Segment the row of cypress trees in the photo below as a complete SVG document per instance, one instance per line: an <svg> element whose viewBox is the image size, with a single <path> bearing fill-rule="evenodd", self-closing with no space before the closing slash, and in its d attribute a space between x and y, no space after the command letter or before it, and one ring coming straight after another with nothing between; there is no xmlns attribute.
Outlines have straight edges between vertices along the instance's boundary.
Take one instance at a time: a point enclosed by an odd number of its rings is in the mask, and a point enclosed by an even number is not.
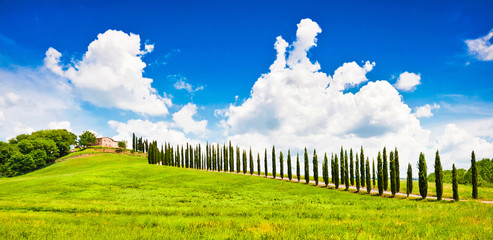
<svg viewBox="0 0 493 240"><path fill-rule="evenodd" d="M425 199L427 195L428 189L427 171L427 167L424 154L420 153L418 164L418 175L419 191L422 198ZM437 149L435 156L435 163L434 168L436 191L437 199L438 201L442 200L443 192L443 171L440 158L439 152ZM471 156L472 188L472 197L477 200L478 197L478 180L476 163L474 150L472 151ZM457 201L459 200L458 186L457 171L454 163L452 169L452 181L453 199ZM407 174L407 193L408 197L412 190L412 171L411 164L409 164Z"/></svg>
<svg viewBox="0 0 493 240"><path fill-rule="evenodd" d="M193 146L187 142L186 146L172 146L167 142L159 148L156 141L147 144L147 140L139 140L142 138L135 138L137 143L137 151L148 152L148 164L159 164L171 166L229 172L234 172L236 167L236 172L251 175L255 174L254 161L251 147L248 156L246 150L241 151L238 146L233 147L229 141L229 146L216 144L206 144L206 151L202 153L200 144ZM340 155L332 154L330 164L332 178L329 174L329 161L325 152L322 167L322 176L325 186L329 186L329 179L337 190L340 184L345 184L345 190L349 190L349 186L355 186L358 192L366 186L366 191L370 194L372 187L371 181L373 180L373 186L378 188L378 194L382 195L388 188L390 182L390 189L393 196L400 191L399 158L397 148L389 153L389 161L387 161L386 147L377 156L377 167L375 175L375 163L373 159L373 179L371 175L369 157L365 157L364 151L361 146L360 154L356 153L354 161L352 148L349 153L341 147ZM425 199L428 192L427 167L424 154L421 152L418 163L418 183L420 195ZM443 173L438 150L435 157L435 179L437 200L441 200L443 195ZM473 185L473 198L478 198L477 183L477 173L474 150L471 157ZM312 172L315 185L319 184L318 156L314 149L312 160ZM310 181L310 171L309 156L305 147L304 152L304 179L307 185ZM459 200L458 189L457 172L454 163L452 172L453 196L455 200ZM409 163L407 173L407 196L413 192L412 167ZM287 160L287 176L290 182L293 178L292 173L292 162L290 150L288 150ZM275 145L272 149L272 177L277 178L276 165L276 156ZM281 150L279 157L280 166L279 177L284 180L284 156ZM301 174L299 154L296 155L296 178L299 183L301 179ZM268 177L267 160L267 149L265 149L264 160L264 174ZM260 153L257 153L257 175L261 175ZM139 145L142 141L143 150Z"/></svg>

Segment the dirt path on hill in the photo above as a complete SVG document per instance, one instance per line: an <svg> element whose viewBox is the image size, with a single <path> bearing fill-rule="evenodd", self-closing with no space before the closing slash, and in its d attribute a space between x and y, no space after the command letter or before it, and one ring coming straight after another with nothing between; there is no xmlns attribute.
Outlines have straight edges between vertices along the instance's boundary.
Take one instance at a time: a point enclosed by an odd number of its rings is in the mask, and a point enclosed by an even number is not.
<svg viewBox="0 0 493 240"><path fill-rule="evenodd" d="M274 179L272 176L259 175L255 174L251 175L249 173L243 174L243 172L236 173L236 171L232 172L216 171L212 172L217 172L237 174L247 175L267 178ZM493 204L493 201L481 200L474 200L460 199L460 201L475 201L487 204ZM391 191L384 191L383 196L387 197L391 197L392 195ZM409 197L419 199L421 199L421 195L413 194L409 194ZM378 195L378 189L371 188L370 194L374 194ZM287 177L282 179L276 175L276 180L280 180L289 182L289 179ZM399 192L395 195L400 196L407 198L407 194ZM442 197L442 201L453 201L455 199ZM327 188L335 189L335 184L329 183ZM318 187L325 187L325 183L319 181ZM366 187L360 187L360 192L367 192ZM345 184L339 184L339 189L345 189ZM309 183L314 186L316 185L315 180L310 180ZM433 196L427 196L427 199L431 199L436 200L437 198ZM355 186L349 186L349 190L357 190ZM290 182L298 183L298 181L293 178ZM306 183L305 179L301 179L299 183ZM203 171L212 171L210 170L202 170ZM357 192L352 192L355 193Z"/></svg>

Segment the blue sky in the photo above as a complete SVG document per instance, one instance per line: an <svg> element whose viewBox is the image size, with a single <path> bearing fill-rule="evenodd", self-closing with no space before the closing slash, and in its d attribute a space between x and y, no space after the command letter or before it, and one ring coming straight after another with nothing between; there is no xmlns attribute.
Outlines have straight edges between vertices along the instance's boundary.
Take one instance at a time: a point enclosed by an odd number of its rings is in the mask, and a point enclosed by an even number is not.
<svg viewBox="0 0 493 240"><path fill-rule="evenodd" d="M86 129L91 129L99 134L127 139L132 120L148 121L156 132L162 131L162 140L179 139L194 141L223 141L232 139L245 146L258 142L280 145L280 148L299 148L310 143L290 145L291 139L303 130L284 118L283 112L275 112L275 118L264 118L260 115L252 119L264 119L272 129L266 132L253 120L245 119L245 114L263 114L261 108L267 105L251 95L253 84L260 83L262 74L267 74L264 80L269 81L270 67L277 58L274 44L279 35L289 44L287 56L294 48L300 21L307 18L317 24L322 32L316 35L316 46L312 46L307 53L310 61L320 63L320 71L330 76L345 63L354 62L362 68L366 61L376 64L355 85L341 89L343 93L357 93L369 83L384 80L394 87L401 73L408 72L419 76L420 83L411 90L397 89L404 111L406 107L411 109L406 118L415 118L405 122L379 122L374 129L389 129L388 133L372 136L372 132L363 134L353 129L367 129L382 116L393 116L391 111L381 110L383 115L368 115L346 131L328 131L327 137L348 145L367 144L374 152L378 149L376 141L382 146L396 144L391 140L408 133L396 133L393 126L417 123L428 139L420 151L431 151L441 146L446 149L462 142L478 141L481 156L490 157L493 138L493 61L475 55L465 42L486 36L493 27L493 3L489 1L417 1L410 3L356 1L349 3L342 1L195 1L168 2L156 1L141 1L132 3L53 1L42 3L38 1L2 1L0 9L0 83L0 93L4 95L0 126L3 140L20 133L56 126L68 126L77 134ZM168 114L152 114L139 112L129 107L93 103L83 88L83 80L63 74L56 74L45 62L48 49L52 48L62 55L57 64L65 71L76 62L81 62L90 44L109 29L139 35L141 51L147 45L154 46L153 50L136 57L146 64L141 77L154 80L150 86L160 98L171 100L171 104L165 103ZM439 139L448 139L446 132L455 130L449 123L470 135L442 144ZM173 115L183 109L183 115L193 127L173 123ZM58 106L31 112L29 103L47 102ZM291 129L293 134L282 139L276 139L276 130ZM423 116L416 116L417 108L427 105L434 107ZM192 87L192 93L176 87L179 80ZM305 130L322 141L319 128ZM326 118L344 112L331 107ZM99 83L106 81L105 76L91 75ZM140 134L150 138L158 135L143 130ZM246 134L245 129L253 129L257 137ZM382 106L377 109L394 109L394 105ZM158 122L165 124L165 130L159 129ZM23 106L14 104L28 98ZM328 96L321 104L336 98ZM254 92L260 93L266 89L260 87ZM244 104L249 99L256 104ZM177 131L167 136L170 130ZM258 110L247 110L248 106ZM421 142L416 135L414 141ZM473 145L465 148L477 148Z"/></svg>

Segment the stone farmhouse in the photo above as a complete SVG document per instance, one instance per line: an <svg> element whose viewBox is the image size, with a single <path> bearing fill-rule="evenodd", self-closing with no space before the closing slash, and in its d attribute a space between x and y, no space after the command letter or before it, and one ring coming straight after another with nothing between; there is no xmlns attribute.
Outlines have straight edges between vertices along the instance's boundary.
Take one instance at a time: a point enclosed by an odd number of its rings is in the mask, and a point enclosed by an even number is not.
<svg viewBox="0 0 493 240"><path fill-rule="evenodd" d="M118 148L118 141L116 141L111 138L107 137L100 137L102 138L97 138L97 144L93 145L95 146L110 147L114 148Z"/></svg>

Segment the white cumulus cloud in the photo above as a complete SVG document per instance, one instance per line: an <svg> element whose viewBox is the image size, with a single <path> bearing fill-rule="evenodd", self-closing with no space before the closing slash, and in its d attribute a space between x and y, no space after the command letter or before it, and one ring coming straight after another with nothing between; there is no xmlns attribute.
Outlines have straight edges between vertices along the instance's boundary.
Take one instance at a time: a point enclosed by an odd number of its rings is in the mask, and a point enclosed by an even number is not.
<svg viewBox="0 0 493 240"><path fill-rule="evenodd" d="M427 118L433 116L432 110L441 108L439 107L441 106L435 103L432 105L428 104L415 108L414 115L418 118Z"/></svg>
<svg viewBox="0 0 493 240"><path fill-rule="evenodd" d="M233 143L245 147L252 146L253 150L263 152L267 146L269 153L272 145L276 145L276 150L285 152L290 148L292 153L302 152L306 145L311 153L315 147L320 157L324 153L338 153L341 146L359 151L360 146L364 146L366 155L370 157L370 162L385 145L388 152L398 146L401 163L401 177L404 173L408 162L415 166L420 152L425 153L428 163L432 165L434 153L439 148L443 159L447 158L447 170L451 167L450 163L455 162L462 167L468 167L468 156L474 147L478 158L489 156L493 150L487 140L452 127L441 128L443 134L436 134L422 127L418 118L432 115L431 110L439 108L438 104L426 105L412 111L397 90L410 91L420 84L420 74L405 72L401 74L396 85L392 85L387 81L368 81L366 74L374 69L375 63L368 61L361 65L354 62L343 63L331 76L321 71L318 62L313 63L307 56L307 51L316 45L316 35L322 31L317 24L309 19L304 19L298 24L297 39L290 45L281 36L277 37L274 47L277 52L277 58L271 66L269 72L261 75L253 85L250 96L244 102L231 104L227 109L218 109L214 114L221 119L219 126L225 130L225 134ZM460 152L451 149L464 141L473 141L460 147ZM452 141L447 137L455 132L460 134ZM346 92L344 90L356 86L360 87L354 91Z"/></svg>
<svg viewBox="0 0 493 240"><path fill-rule="evenodd" d="M133 34L127 34L121 31L112 30L108 30L104 33L98 34L97 39L90 43L87 51L82 58L69 67L63 66L60 62L61 54L52 47L47 50L44 62L46 68L57 74L68 78L71 82L77 91L81 93L83 99L99 107L113 107L126 110L130 110L140 114L157 115L166 115L168 111L167 107L172 104L170 99L159 95L151 85L153 80L143 76L143 72L146 65L141 59L143 55L152 51L155 46L146 44L144 50L140 49L141 42L139 35Z"/></svg>
<svg viewBox="0 0 493 240"><path fill-rule="evenodd" d="M394 86L398 89L402 91L411 92L415 90L417 85L421 84L420 79L421 81L421 77L420 74L410 73L406 71L406 72L400 74L395 85Z"/></svg>
<svg viewBox="0 0 493 240"><path fill-rule="evenodd" d="M177 126L182 129L186 133L202 134L206 132L207 130L207 120L196 121L193 117L197 112L197 106L194 104L190 103L186 105L183 108L177 112L173 114L173 120L176 126Z"/></svg>
<svg viewBox="0 0 493 240"><path fill-rule="evenodd" d="M470 39L465 41L466 44L468 48L469 54L475 56L478 60L485 61L489 61L493 60L493 46L490 41L493 36L493 30L489 30L491 31L486 35L482 37L475 39Z"/></svg>
<svg viewBox="0 0 493 240"><path fill-rule="evenodd" d="M119 134L113 136L113 139L120 141L127 141L128 148L130 148L132 143L132 132L138 137L143 137L143 139L156 140L159 145L166 143L164 142L170 143L173 145L189 143L194 144L198 144L199 142L195 140L187 138L183 132L172 129L169 122L162 121L154 122L147 120L136 119L132 119L125 123L111 120L107 124Z"/></svg>
<svg viewBox="0 0 493 240"><path fill-rule="evenodd" d="M52 121L48 123L48 128L51 129L65 129L70 132L72 131L71 126L71 122L69 121Z"/></svg>

